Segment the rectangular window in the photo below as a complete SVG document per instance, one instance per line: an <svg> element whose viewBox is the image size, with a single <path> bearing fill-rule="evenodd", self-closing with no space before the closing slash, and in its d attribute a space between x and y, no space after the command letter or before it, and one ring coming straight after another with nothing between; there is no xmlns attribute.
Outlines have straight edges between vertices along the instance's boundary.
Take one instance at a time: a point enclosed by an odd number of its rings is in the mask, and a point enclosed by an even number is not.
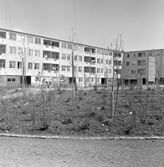
<svg viewBox="0 0 164 167"><path fill-rule="evenodd" d="M112 63L112 60L109 60L109 65L113 64Z"/></svg>
<svg viewBox="0 0 164 167"><path fill-rule="evenodd" d="M74 55L74 61L77 61L77 55Z"/></svg>
<svg viewBox="0 0 164 167"><path fill-rule="evenodd" d="M82 67L79 66L78 68L78 72L82 72Z"/></svg>
<svg viewBox="0 0 164 167"><path fill-rule="evenodd" d="M29 49L29 56L33 56L33 50L31 49Z"/></svg>
<svg viewBox="0 0 164 167"><path fill-rule="evenodd" d="M103 73L103 68L101 68L101 73Z"/></svg>
<svg viewBox="0 0 164 167"><path fill-rule="evenodd" d="M66 49L67 48L67 44L66 43L62 43L62 48Z"/></svg>
<svg viewBox="0 0 164 167"><path fill-rule="evenodd" d="M100 58L97 58L97 63L100 64Z"/></svg>
<svg viewBox="0 0 164 167"><path fill-rule="evenodd" d="M108 60L106 58L106 64L108 64Z"/></svg>
<svg viewBox="0 0 164 167"><path fill-rule="evenodd" d="M109 73L113 72L111 71L113 70L109 69Z"/></svg>
<svg viewBox="0 0 164 167"><path fill-rule="evenodd" d="M68 49L72 49L72 44L69 44L68 42Z"/></svg>
<svg viewBox="0 0 164 167"><path fill-rule="evenodd" d="M82 56L79 56L79 61L82 61Z"/></svg>
<svg viewBox="0 0 164 167"><path fill-rule="evenodd" d="M127 58L131 57L130 56L130 54L127 54Z"/></svg>
<svg viewBox="0 0 164 167"><path fill-rule="evenodd" d="M62 71L66 71L66 66L64 65L62 65Z"/></svg>
<svg viewBox="0 0 164 167"><path fill-rule="evenodd" d="M130 64L130 62L126 62L126 66L129 66Z"/></svg>
<svg viewBox="0 0 164 167"><path fill-rule="evenodd" d="M6 32L4 32L0 31L0 38L6 39Z"/></svg>
<svg viewBox="0 0 164 167"><path fill-rule="evenodd" d="M51 64L47 63L43 63L43 70L48 71L52 70L51 69Z"/></svg>
<svg viewBox="0 0 164 167"><path fill-rule="evenodd" d="M66 54L62 53L62 59L65 60L66 60Z"/></svg>
<svg viewBox="0 0 164 167"><path fill-rule="evenodd" d="M43 57L47 59L50 58L51 58L51 52L49 51L43 51Z"/></svg>
<svg viewBox="0 0 164 167"><path fill-rule="evenodd" d="M67 71L70 71L70 66L67 66Z"/></svg>
<svg viewBox="0 0 164 167"><path fill-rule="evenodd" d="M138 66L145 66L146 65L146 61L144 60L138 60Z"/></svg>
<svg viewBox="0 0 164 167"><path fill-rule="evenodd" d="M59 52L51 52L52 54L52 60L53 58L56 62L57 59L59 59Z"/></svg>
<svg viewBox="0 0 164 167"><path fill-rule="evenodd" d="M0 68L5 68L5 59L0 59Z"/></svg>
<svg viewBox="0 0 164 167"><path fill-rule="evenodd" d="M97 68L97 73L100 73L100 68Z"/></svg>
<svg viewBox="0 0 164 167"><path fill-rule="evenodd" d="M22 68L22 62L19 62L18 60L17 64L17 68L20 69Z"/></svg>
<svg viewBox="0 0 164 167"><path fill-rule="evenodd" d="M25 42L25 36L23 35L18 34L18 41L23 42Z"/></svg>
<svg viewBox="0 0 164 167"><path fill-rule="evenodd" d="M79 82L83 82L83 78L81 77L78 78Z"/></svg>
<svg viewBox="0 0 164 167"><path fill-rule="evenodd" d="M14 33L9 33L9 39L12 40L16 41L16 34Z"/></svg>
<svg viewBox="0 0 164 167"><path fill-rule="evenodd" d="M33 37L29 36L27 36L27 43L33 43Z"/></svg>
<svg viewBox="0 0 164 167"><path fill-rule="evenodd" d="M70 60L70 54L67 54L67 60Z"/></svg>
<svg viewBox="0 0 164 167"><path fill-rule="evenodd" d="M16 47L14 47L10 46L10 53L12 54L16 54Z"/></svg>
<svg viewBox="0 0 164 167"><path fill-rule="evenodd" d="M35 56L40 57L40 50L35 50Z"/></svg>
<svg viewBox="0 0 164 167"><path fill-rule="evenodd" d="M17 80L14 78L7 78L7 82L15 82Z"/></svg>
<svg viewBox="0 0 164 167"><path fill-rule="evenodd" d="M101 54L101 50L99 49L97 49L97 54Z"/></svg>
<svg viewBox="0 0 164 167"><path fill-rule="evenodd" d="M28 65L28 69L32 69L33 67L33 63L29 62Z"/></svg>
<svg viewBox="0 0 164 167"><path fill-rule="evenodd" d="M9 68L15 68L15 61L9 61Z"/></svg>
<svg viewBox="0 0 164 167"><path fill-rule="evenodd" d="M41 64L37 63L34 63L34 69L39 69L39 65Z"/></svg>
<svg viewBox="0 0 164 167"><path fill-rule="evenodd" d="M35 44L41 44L41 38L35 38Z"/></svg>
<svg viewBox="0 0 164 167"><path fill-rule="evenodd" d="M101 59L101 64L103 64L103 59Z"/></svg>
<svg viewBox="0 0 164 167"><path fill-rule="evenodd" d="M2 53L6 53L6 45L0 45L0 56Z"/></svg>

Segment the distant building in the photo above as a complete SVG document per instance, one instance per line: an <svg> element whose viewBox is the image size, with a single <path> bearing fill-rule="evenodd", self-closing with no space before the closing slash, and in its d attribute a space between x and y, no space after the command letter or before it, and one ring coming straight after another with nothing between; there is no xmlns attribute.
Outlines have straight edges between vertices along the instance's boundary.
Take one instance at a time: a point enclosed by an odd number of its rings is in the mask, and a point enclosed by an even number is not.
<svg viewBox="0 0 164 167"><path fill-rule="evenodd" d="M158 82L160 84L164 84L164 49L155 49L157 50L152 50L134 51L124 52L123 56L123 60L122 67L121 77L125 84L130 85L141 85L139 84L145 85Z"/></svg>
<svg viewBox="0 0 164 167"><path fill-rule="evenodd" d="M72 48L74 51L74 55L75 75L78 86L82 86L105 84L108 77L110 83L113 75L113 61L112 57L113 55L113 51L103 48L77 43L71 43L70 41L66 41L27 33L4 29L0 29L0 86L20 86L22 82L22 69L24 66L26 77L26 85L33 85L38 84L38 81L43 79L47 82L56 83L60 82L59 80L68 84L71 84L72 80L72 68L71 64L72 52ZM120 76L121 66L122 62L122 54L118 61L118 66L119 78Z"/></svg>

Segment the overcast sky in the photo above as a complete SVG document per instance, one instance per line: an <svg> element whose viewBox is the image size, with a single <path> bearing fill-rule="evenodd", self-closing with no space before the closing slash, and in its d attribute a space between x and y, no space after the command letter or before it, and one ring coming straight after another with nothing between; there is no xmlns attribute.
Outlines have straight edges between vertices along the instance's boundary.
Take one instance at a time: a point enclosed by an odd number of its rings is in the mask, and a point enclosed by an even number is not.
<svg viewBox="0 0 164 167"><path fill-rule="evenodd" d="M68 40L69 42L69 36L72 32L72 26L76 35L76 41L80 43L96 46L105 47L109 46L113 39L117 37L118 33L122 35L122 39L124 42L124 50L138 50L164 48L164 0L0 0L0 27L2 28L15 29L34 34L46 36L59 39ZM5 17L8 20L4 21Z"/></svg>

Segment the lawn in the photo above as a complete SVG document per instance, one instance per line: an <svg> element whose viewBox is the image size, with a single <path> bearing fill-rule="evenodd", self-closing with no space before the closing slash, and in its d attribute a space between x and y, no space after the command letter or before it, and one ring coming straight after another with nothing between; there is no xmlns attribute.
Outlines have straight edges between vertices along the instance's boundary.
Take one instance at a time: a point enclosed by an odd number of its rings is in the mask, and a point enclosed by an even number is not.
<svg viewBox="0 0 164 167"><path fill-rule="evenodd" d="M115 94L115 103L117 103L115 110L115 115L113 119L110 119L111 100L110 92L104 89L95 91L96 90L78 90L75 100L72 100L72 91L63 89L61 90L57 90L45 91L45 100L43 100L43 93L38 91L35 94L35 91L28 92L25 96L21 96L20 91L12 91L15 93L10 93L10 98L5 99L1 97L0 106L0 131L7 133L41 134L64 135L72 135L95 136L112 136L125 135L132 136L137 135L141 136L164 135L164 116L163 112L164 106L164 92L161 90L160 92L152 91L119 91L117 99ZM17 96L18 92L20 96Z"/></svg>

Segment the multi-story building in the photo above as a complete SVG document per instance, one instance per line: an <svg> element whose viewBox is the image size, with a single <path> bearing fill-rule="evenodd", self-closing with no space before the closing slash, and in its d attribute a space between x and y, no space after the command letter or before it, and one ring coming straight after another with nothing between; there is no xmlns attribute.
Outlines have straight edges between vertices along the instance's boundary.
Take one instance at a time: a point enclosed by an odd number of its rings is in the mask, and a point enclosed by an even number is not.
<svg viewBox="0 0 164 167"><path fill-rule="evenodd" d="M124 52L123 56L122 71L121 78L124 80L125 84L131 84L135 85L139 84L146 85L150 83L156 83L157 80L159 84L164 84L164 49L152 49L154 50L150 50L134 51Z"/></svg>
<svg viewBox="0 0 164 167"><path fill-rule="evenodd" d="M107 49L78 43L74 43L67 41L46 37L27 33L4 29L0 29L0 86L19 86L22 82L22 78L23 72L26 77L26 82L28 85L39 84L35 77L39 75L43 77L46 81L54 83L59 82L59 78L64 77L66 83L72 83L72 56L74 59L74 68L76 80L79 86L83 86L98 84L102 84L106 83L106 78L112 78L113 61L112 57L113 55L113 51ZM120 62L122 59L120 58L119 62L119 66L121 66Z"/></svg>

